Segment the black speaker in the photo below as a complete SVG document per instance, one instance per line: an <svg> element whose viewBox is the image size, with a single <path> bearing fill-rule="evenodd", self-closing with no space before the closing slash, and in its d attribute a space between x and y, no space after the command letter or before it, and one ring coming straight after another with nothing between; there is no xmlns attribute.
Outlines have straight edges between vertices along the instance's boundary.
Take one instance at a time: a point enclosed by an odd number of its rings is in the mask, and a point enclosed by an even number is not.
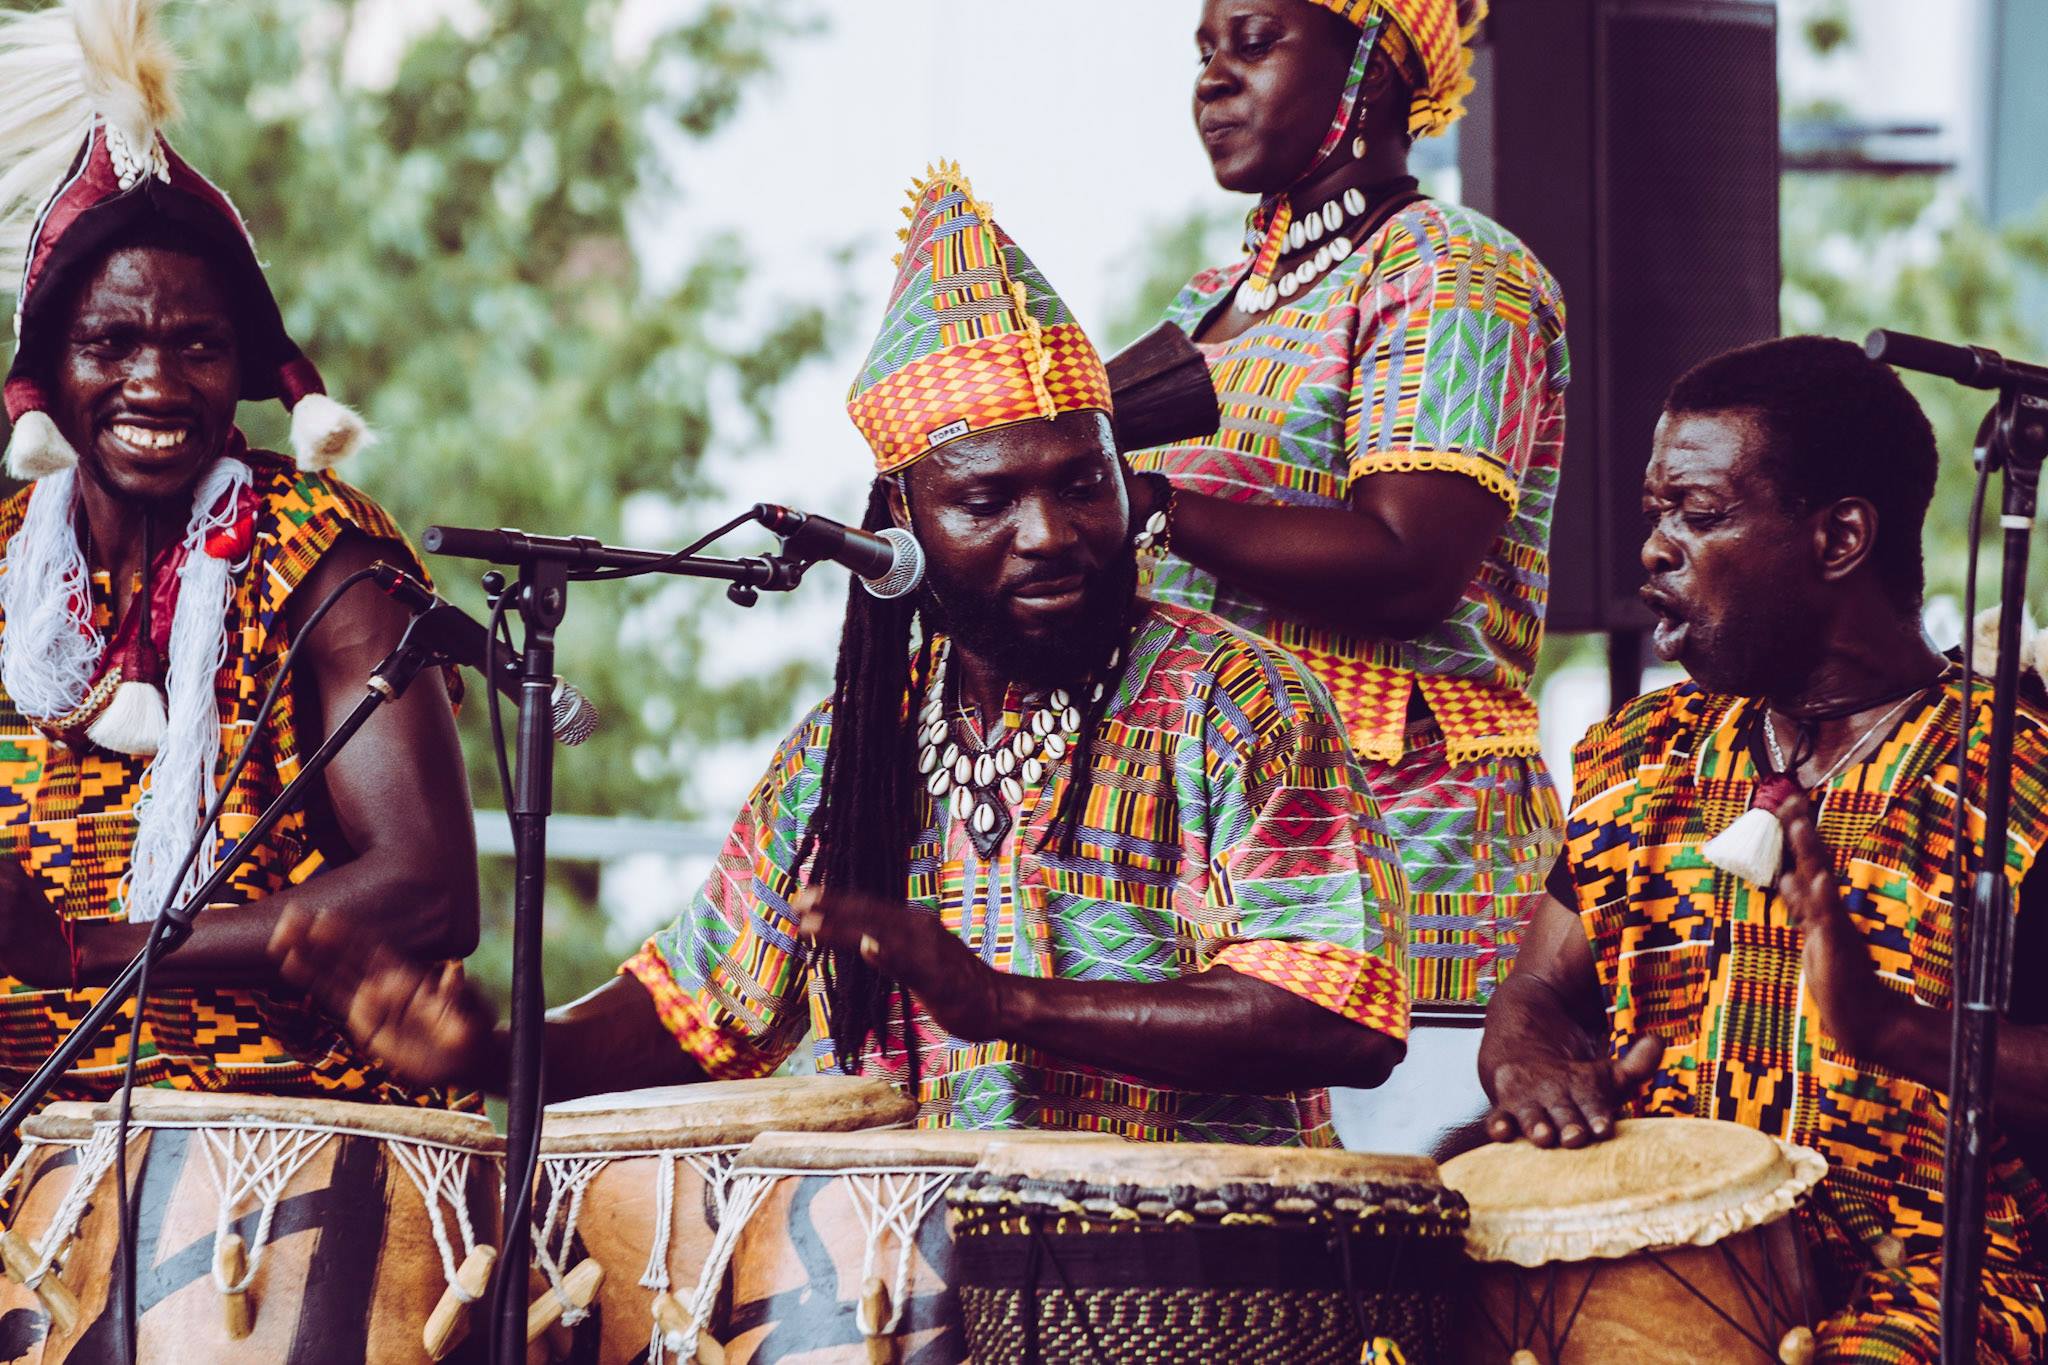
<svg viewBox="0 0 2048 1365"><path fill-rule="evenodd" d="M1561 487L1553 523L1548 626L1556 631L1634 631L1649 623L1634 593L1640 582L1640 481L1664 393L1683 370L1720 351L1777 335L1779 328L1779 128L1776 80L1776 7L1772 0L1494 0L1474 57L1477 84L1458 132L1462 198L1524 239L1557 277L1564 291L1572 369Z"/></svg>

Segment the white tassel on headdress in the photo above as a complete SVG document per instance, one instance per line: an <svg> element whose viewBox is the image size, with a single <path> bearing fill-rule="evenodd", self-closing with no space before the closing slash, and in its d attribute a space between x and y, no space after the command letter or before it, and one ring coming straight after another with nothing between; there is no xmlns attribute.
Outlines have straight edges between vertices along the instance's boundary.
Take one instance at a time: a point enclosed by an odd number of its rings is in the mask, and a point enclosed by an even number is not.
<svg viewBox="0 0 2048 1365"><path fill-rule="evenodd" d="M299 470L309 472L323 471L376 441L374 435L358 414L325 394L313 393L302 397L292 409L290 438Z"/></svg>
<svg viewBox="0 0 2048 1365"><path fill-rule="evenodd" d="M86 735L100 748L136 756L154 755L160 749L166 733L168 720L165 699L153 682L132 679L121 682L105 708L86 727Z"/></svg>
<svg viewBox="0 0 2048 1365"><path fill-rule="evenodd" d="M213 789L213 777L220 753L220 718L214 680L227 661L226 619L230 606L233 566L205 552L207 536L235 524L242 490L251 485L252 468L241 460L222 457L200 479L195 493L170 640L166 680L168 717L164 740L145 774L145 787L137 806L137 829L124 901L130 921L154 920L175 894L188 894L210 875L216 863L214 839L205 839L182 887L171 883Z"/></svg>
<svg viewBox="0 0 2048 1365"><path fill-rule="evenodd" d="M140 152L152 149L159 131L175 116L176 58L157 23L162 0L69 0L64 8L0 16L0 258L18 270L38 215L68 169L95 117L103 117L127 146Z"/></svg>
<svg viewBox="0 0 2048 1365"><path fill-rule="evenodd" d="M76 452L47 413L31 409L13 427L6 453L6 468L10 476L22 480L35 480L75 467L77 460Z"/></svg>

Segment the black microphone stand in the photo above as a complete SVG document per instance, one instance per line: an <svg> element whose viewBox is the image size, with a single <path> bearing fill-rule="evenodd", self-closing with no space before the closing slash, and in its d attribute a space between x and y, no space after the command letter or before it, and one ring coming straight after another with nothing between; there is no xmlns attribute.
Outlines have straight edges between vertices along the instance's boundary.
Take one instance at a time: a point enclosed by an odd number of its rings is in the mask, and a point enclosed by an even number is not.
<svg viewBox="0 0 2048 1365"><path fill-rule="evenodd" d="M729 581L727 596L740 606L752 606L761 591L789 591L798 585L810 561L784 555L723 559L608 546L588 537L538 536L519 531L430 526L421 539L426 552L518 567L517 582L501 589L524 622L513 806L509 814L516 851L503 1237L494 1275L493 1360L500 1365L525 1365L527 1286L531 1258L531 1213L544 1089L543 1062L544 995L542 967L546 829L552 803L554 633L564 618L570 581L658 573Z"/></svg>
<svg viewBox="0 0 2048 1365"><path fill-rule="evenodd" d="M146 963L160 962L190 938L196 918L209 906L282 818L296 809L327 766L381 705L400 696L423 668L453 661L442 642L442 626L452 608L438 607L416 614L398 645L369 677L365 695L307 760L296 778L271 802L201 886L184 903L163 910L163 926L109 984L79 1022L0 1112L0 1145L4 1145L136 991Z"/></svg>
<svg viewBox="0 0 2048 1365"><path fill-rule="evenodd" d="M1942 1365L1975 1365L1988 1159L1993 1141L1992 1114L1998 1025L2010 1001L2014 894L2007 874L2012 754L2029 549L2041 471L2048 454L2048 368L2012 362L1987 349L1961 347L1882 329L1870 333L1865 350L1876 360L1952 379L1967 386L1996 390L1999 396L1984 424L1977 455L1981 469L2003 473L2002 515L2003 549L1998 649L1993 688L1993 719L1984 796L1985 850L1966 893L1956 886L1961 970L1954 982L1940 1295ZM1973 623L1965 621L1965 650L1971 647ZM1955 799L1967 799L1960 769Z"/></svg>

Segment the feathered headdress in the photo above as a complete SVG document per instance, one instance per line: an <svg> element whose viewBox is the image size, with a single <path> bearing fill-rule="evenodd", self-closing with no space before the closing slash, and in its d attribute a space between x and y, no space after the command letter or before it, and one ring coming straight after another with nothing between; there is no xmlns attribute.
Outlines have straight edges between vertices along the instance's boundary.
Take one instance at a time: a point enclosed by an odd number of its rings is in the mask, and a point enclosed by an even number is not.
<svg viewBox="0 0 2048 1365"><path fill-rule="evenodd" d="M245 224L227 196L174 152L162 132L175 113L176 58L156 23L161 0L68 0L61 8L0 18L0 259L22 262L15 300L16 351L4 385L5 407L14 430L6 455L10 474L32 479L73 467L78 456L48 414L47 376L58 342L50 312L65 292L61 284L94 264L109 244L153 220L175 226L203 244L235 300L244 399L278 398L291 412L293 450L302 469L325 469L366 443L369 433L359 417L327 396L318 371L289 338Z"/></svg>

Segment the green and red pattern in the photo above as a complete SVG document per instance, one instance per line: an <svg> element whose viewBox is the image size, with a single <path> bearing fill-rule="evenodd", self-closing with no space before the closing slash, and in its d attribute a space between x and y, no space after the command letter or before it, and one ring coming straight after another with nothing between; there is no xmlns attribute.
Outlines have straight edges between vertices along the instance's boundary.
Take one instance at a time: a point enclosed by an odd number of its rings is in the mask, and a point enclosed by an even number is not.
<svg viewBox="0 0 2048 1365"><path fill-rule="evenodd" d="M925 801L926 828L912 847L907 900L941 919L994 967L1022 975L1105 981L1162 982L1220 965L1272 983L1389 1036L1405 1037L1408 1013L1401 964L1405 879L1326 693L1291 657L1205 614L1154 605L1133 633L1124 670L1093 743L1094 782L1071 858L1046 837L1070 774L1071 758L1056 763L1018 809L1015 827L990 859L979 857L963 823ZM744 808L696 905L628 963L680 1041L714 1077L747 1077L771 1072L811 1033L821 1069L833 1067L823 982L805 963L789 902L802 883L793 859L818 798L831 719L822 706L796 727ZM1260 1095L1176 1091L1006 1043L962 1044L919 1015L913 1021L921 1057L920 1124L935 1127L1086 1130L1144 1139L1326 1145L1335 1141L1324 1091ZM905 1057L870 1043L862 1071L905 1082ZM1018 723L1028 698L1013 694L1007 723Z"/></svg>
<svg viewBox="0 0 2048 1365"><path fill-rule="evenodd" d="M216 688L223 732L217 777L252 742L259 746L228 796L216 835L223 854L292 778L309 748L287 688L261 734L251 734L259 704L290 643L285 610L294 591L344 532L370 535L414 573L423 572L394 522L366 496L331 476L298 472L282 456L249 451L257 504L249 562L233 579L225 666ZM342 1030L307 998L282 990L154 988L143 1024L138 1075L141 1085L473 1107L476 1099L413 1089L354 1047ZM121 918L118 892L127 871L146 759L92 748L74 749L45 737L0 693L0 839L68 920ZM0 975L0 1087L8 1091L28 1076L99 996L95 989L42 991ZM288 815L234 877L230 887L239 898L255 900L317 871L323 855L304 814ZM99 1101L114 1093L125 1063L130 1009L125 1009L49 1098ZM17 530L29 496L26 488L0 506L0 544ZM96 615L103 630L109 625L108 583L102 574L94 582Z"/></svg>
<svg viewBox="0 0 2048 1365"><path fill-rule="evenodd" d="M1567 823L1567 862L1610 1016L1612 1048L1650 1031L1668 1042L1661 1065L1632 1112L1733 1120L1823 1152L1832 1167L1808 1221L1827 1267L1853 1283L1846 1308L1822 1329L1819 1360L1914 1361L1936 1358L1911 1344L1935 1339L1946 1101L1941 1093L1849 1055L1829 1036L1801 982L1800 937L1780 897L1713 867L1700 848L1746 810L1759 775L1744 738L1754 701L1706 694L1690 683L1638 699L1589 733L1575 752L1575 806ZM1952 985L1954 736L1963 698L1954 667L1878 748L1819 792L1821 833L1834 861L1842 901L1865 939L1883 985L1902 999L1947 1008ZM2048 1336L2047 1278L2036 1238L2048 1221L2048 1198L2017 1152L2004 1144L1996 1151L1988 1206L1987 1341L2015 1344L1995 1359L2036 1360ZM2015 741L2012 837L2004 861L2016 891L2048 833L2048 716L2023 706ZM1987 687L1972 712L1971 763L1980 774L1988 754L1990 711ZM1982 811L1972 808L1969 824L1981 853Z"/></svg>
<svg viewBox="0 0 2048 1365"><path fill-rule="evenodd" d="M1450 615L1415 640L1374 639L1287 619L1253 594L1169 555L1151 587L1156 598L1209 611L1268 636L1300 656L1329 688L1386 807L1433 804L1427 819L1396 834L1411 881L1431 883L1431 954L1409 959L1415 1003L1483 1003L1513 952L1514 927L1527 899L1497 875L1501 840L1532 826L1551 849L1561 817L1539 753L1536 711L1529 689L1540 643L1549 578L1548 545L1563 439L1564 393L1569 377L1562 295L1523 244L1490 219L1455 205L1423 200L1401 211L1323 277L1231 341L1205 346L1224 416L1218 433L1204 440L1138 453L1134 466L1164 473L1180 488L1232 500L1309 507L1344 506L1355 480L1383 472L1442 470L1474 477L1509 505L1508 519ZM1246 267L1243 262L1197 275L1167 312L1189 333L1230 298ZM1406 736L1414 717L1426 711L1442 739L1438 753L1411 761ZM1462 814L1445 809L1430 789L1446 764L1466 774L1456 790L1472 798ZM1445 871L1475 869L1462 883Z"/></svg>

